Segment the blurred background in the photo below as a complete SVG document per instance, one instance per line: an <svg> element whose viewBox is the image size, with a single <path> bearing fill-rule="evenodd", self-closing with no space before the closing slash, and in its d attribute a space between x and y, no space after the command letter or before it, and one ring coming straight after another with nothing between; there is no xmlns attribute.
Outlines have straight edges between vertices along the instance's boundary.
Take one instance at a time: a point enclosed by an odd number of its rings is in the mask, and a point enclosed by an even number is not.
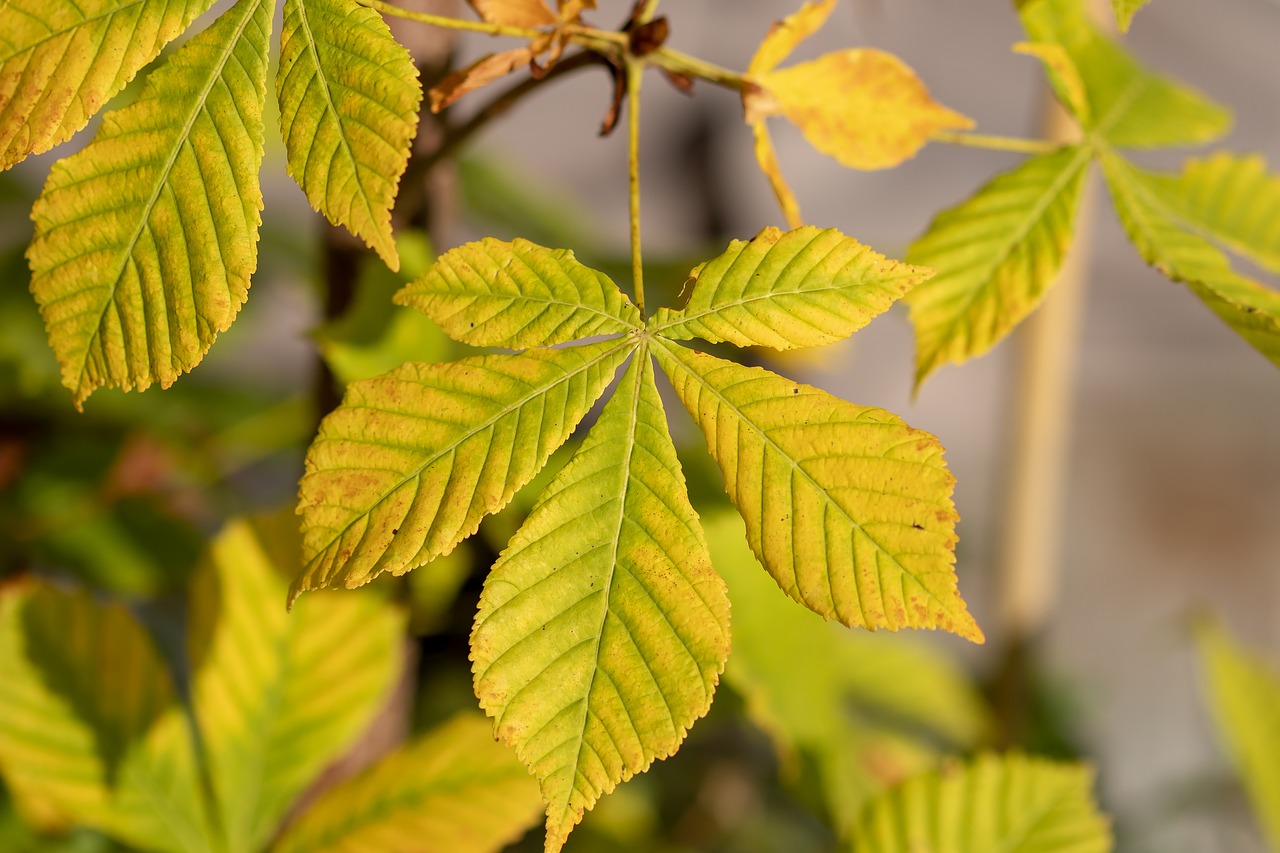
<svg viewBox="0 0 1280 853"><path fill-rule="evenodd" d="M912 399L912 335L903 310L895 309L844 344L770 364L852 402L885 408L941 438L957 481L959 587L989 639L980 648L943 636L905 638L955 660L991 704L988 741L1095 763L1103 806L1115 821L1121 851L1262 851L1248 808L1209 726L1188 626L1196 614L1214 613L1248 644L1280 661L1280 374L1184 290L1142 264L1098 191L1073 364L1059 535L1046 616L1030 637L1014 636L1000 607L1020 352L1019 335L969 365L941 369ZM169 390L130 395L100 390L78 416L63 389L28 288L22 251L30 234L28 212L51 163L83 144L89 133L0 177L0 572L49 571L145 601L174 594L212 532L230 515L288 505L318 416L334 403L342 382L390 368L405 358L446 359L458 354L428 326L388 301L399 282L322 223L285 173L278 135L269 130L260 262L248 306L199 367ZM401 225L406 276L421 273L434 252L486 234L574 248L580 258L627 278L626 135L596 138L613 89L604 72L591 68L540 90L474 136L459 162L440 165L405 186L425 204ZM681 753L605 801L566 849L830 850L821 799L781 767L764 737L745 721L731 681ZM691 266L782 218L756 165L736 95L703 83L687 98L652 75L644 87L642 148L642 212L649 285L672 297ZM798 50L796 60L847 46L872 46L895 53L915 69L939 101L976 119L978 133L1039 136L1046 104L1039 63L1008 51L1023 33L1004 1L843 0L825 29ZM1264 154L1273 170L1280 164L1280 4L1271 0L1157 0L1138 14L1125 43L1141 59L1233 109L1236 127L1220 147ZM855 173L813 151L794 129L771 126L782 166L808 222L840 230L896 258L936 215L1021 160L1017 156L935 144L891 172ZM419 697L411 716L422 725L471 702L464 642L482 573L518 520L518 509L490 523L439 587L405 594L419 602ZM759 0L663 4L671 24L670 46L730 68L743 69L769 24L792 6ZM396 33L423 56L465 63L493 46L483 35L449 39L397 21ZM689 423L678 422L692 492L712 505L722 489ZM760 803L770 826L749 840L731 829L744 803ZM496 91L466 97L443 120L462 126ZM602 0L592 20L603 27L624 21L630 4ZM1143 164L1177 169L1187 151L1141 154ZM424 128L424 149L448 130Z"/></svg>

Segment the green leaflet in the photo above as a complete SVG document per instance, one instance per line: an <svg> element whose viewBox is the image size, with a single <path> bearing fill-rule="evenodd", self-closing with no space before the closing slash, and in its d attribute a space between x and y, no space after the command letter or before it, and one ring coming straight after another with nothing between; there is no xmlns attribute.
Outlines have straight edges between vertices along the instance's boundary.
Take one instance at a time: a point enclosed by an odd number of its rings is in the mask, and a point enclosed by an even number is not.
<svg viewBox="0 0 1280 853"><path fill-rule="evenodd" d="M960 668L935 651L901 637L873 636L824 622L778 595L776 585L761 569L748 547L741 519L731 512L719 512L704 519L713 562L728 584L735 626L732 652L725 673L726 682L746 700L747 714L773 738L788 776L813 763L838 832L846 836L866 800L881 789L933 766L938 746L973 747L987 723L981 702Z"/></svg>
<svg viewBox="0 0 1280 853"><path fill-rule="evenodd" d="M1127 32L1130 26L1133 17L1137 11L1147 4L1151 0L1112 0L1113 11L1116 17L1118 26L1121 32Z"/></svg>
<svg viewBox="0 0 1280 853"><path fill-rule="evenodd" d="M1280 677L1273 666L1240 646L1219 624L1207 623L1197 627L1196 637L1206 688L1206 700L1212 711L1219 738L1235 766L1272 850L1280 850Z"/></svg>
<svg viewBox="0 0 1280 853"><path fill-rule="evenodd" d="M271 849L275 853L317 853L339 850L415 853L426 850L454 853L490 853L511 842L536 821L541 805L537 786L510 752L494 741L489 723L477 714L461 714L400 749L356 777L330 788L290 825Z"/></svg>
<svg viewBox="0 0 1280 853"><path fill-rule="evenodd" d="M228 328L245 299L255 264L261 204L258 171L263 156L262 117L272 1L240 0L211 27L187 43L149 77L137 102L107 115L94 141L86 149L56 164L32 212L36 234L27 252L33 275L31 284L62 370L62 378L79 406L96 387L146 388L155 381L166 387L199 362L218 333Z"/></svg>
<svg viewBox="0 0 1280 853"><path fill-rule="evenodd" d="M635 343L613 340L561 350L535 350L522 354L478 357L445 364L408 363L387 375L351 384L341 406L324 420L306 458L306 472L300 484L298 512L303 516L304 570L291 587L291 600L305 590L338 585L357 587L385 570L399 575L449 551L475 530L483 516L501 509L566 439L602 392Z"/></svg>
<svg viewBox="0 0 1280 853"><path fill-rule="evenodd" d="M997 177L966 202L939 214L908 252L908 261L937 268L937 274L906 296L917 338L915 383L917 388L939 365L964 362L989 350L1039 305L1058 273L1073 236L1075 218L1090 159L1089 149L1075 145L1027 161L1012 171Z"/></svg>
<svg viewBox="0 0 1280 853"><path fill-rule="evenodd" d="M29 820L51 829L74 824L89 825L143 849L183 852L212 850L196 774L193 741L170 679L148 637L122 606L97 606L86 593L67 594L45 584L31 582L7 587L0 595L0 739L0 766L6 783Z"/></svg>
<svg viewBox="0 0 1280 853"><path fill-rule="evenodd" d="M416 130L422 90L411 55L395 40L379 13L350 0L285 0L280 67L276 80L281 130L285 144L289 170L315 209L366 242L394 271L399 263L389 217Z"/></svg>
<svg viewBox="0 0 1280 853"><path fill-rule="evenodd" d="M280 570L298 562L297 533L291 518L283 518L269 525L233 520L214 541L190 591L188 649L193 671L193 709L202 734L204 753L229 851L263 848L299 795L331 761L345 753L385 703L401 671L404 618L376 596L311 595L288 615L280 605L289 583Z"/></svg>
<svg viewBox="0 0 1280 853"><path fill-rule="evenodd" d="M929 271L890 260L836 230L806 226L784 233L770 226L750 241L733 241L725 253L693 270L686 287L692 286L686 305L680 311L661 307L648 324L649 330L674 341L698 337L713 343L727 341L739 346L766 346L781 350L821 345L845 339L876 317L918 282L928 277Z"/></svg>
<svg viewBox="0 0 1280 853"><path fill-rule="evenodd" d="M1021 853L1106 853L1113 848L1108 822L1098 813L1091 791L1093 774L1086 766L1063 764L1017 755L999 756L986 753L967 765L952 764L939 771L917 776L874 800L859 819L852 848L859 853L983 853L1000 850Z"/></svg>
<svg viewBox="0 0 1280 853"><path fill-rule="evenodd" d="M1280 176L1268 172L1265 159L1258 155L1242 156L1217 151L1208 157L1189 159L1179 176L1149 176L1149 180L1159 189L1162 202L1181 220L1233 252L1247 257L1269 270L1280 273Z"/></svg>
<svg viewBox="0 0 1280 853"><path fill-rule="evenodd" d="M450 337L467 344L517 349L566 343L595 335L624 333L643 327L639 311L607 276L579 263L571 251L546 249L521 238L509 243L491 237L455 248L440 257L425 275L403 288L396 296L395 302L419 309L444 329Z"/></svg>
<svg viewBox="0 0 1280 853"><path fill-rule="evenodd" d="M1251 345L1280 367L1280 294L1236 273L1223 253L1202 238L1185 230L1162 199L1161 177L1140 170L1112 152L1103 152L1101 162L1120 220L1142 257L1172 279L1183 282L1209 307Z"/></svg>
<svg viewBox="0 0 1280 853"><path fill-rule="evenodd" d="M729 649L729 605L723 581L712 568L703 534L690 504L646 349L643 345L580 449L546 490L486 580L472 637L476 694L495 721L498 737L510 743L539 780L548 805L546 850L557 851L586 810L617 784L676 751L690 725L708 710Z"/></svg>
<svg viewBox="0 0 1280 853"><path fill-rule="evenodd" d="M1091 119L1083 124L1086 130L1117 146L1145 148L1210 142L1224 134L1231 123L1228 111L1190 89L1149 72L1120 47L1098 32L1090 22L1080 0L1021 0L1018 10L1030 39L1062 46L1074 63L1086 88L1091 111ZM1070 90L1055 72L1049 76L1069 109L1071 105Z"/></svg>
<svg viewBox="0 0 1280 853"><path fill-rule="evenodd" d="M211 0L7 0L0 4L0 170L6 169L33 153L42 153L71 137L172 40L213 4Z"/></svg>
<svg viewBox="0 0 1280 853"><path fill-rule="evenodd" d="M941 628L980 643L983 635L958 594L953 568L956 514L950 497L954 480L942 462L942 449L933 436L910 427L889 412L854 405L759 368L749 368L654 339L655 356L705 436L710 451L724 475L727 493L746 521L751 548L785 593L816 612L851 626L872 628Z"/></svg>

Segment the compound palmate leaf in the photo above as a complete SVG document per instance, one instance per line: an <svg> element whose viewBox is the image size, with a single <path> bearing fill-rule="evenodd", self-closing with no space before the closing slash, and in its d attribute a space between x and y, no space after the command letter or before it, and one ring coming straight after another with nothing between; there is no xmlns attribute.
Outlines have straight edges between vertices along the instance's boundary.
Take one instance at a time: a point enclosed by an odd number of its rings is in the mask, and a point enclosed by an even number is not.
<svg viewBox="0 0 1280 853"><path fill-rule="evenodd" d="M541 805L537 785L509 751L494 741L488 721L474 712L454 717L422 737L401 748L360 775L326 790L297 820L291 823L271 849L273 853L324 853L328 851L377 851L381 853L420 853L425 850L446 853L492 853L512 841L536 821Z"/></svg>
<svg viewBox="0 0 1280 853"><path fill-rule="evenodd" d="M385 570L401 574L451 550L475 530L483 516L501 509L545 464L601 394L635 344L627 340L611 340L560 350L534 350L523 354L482 356L445 364L408 363L387 375L351 384L341 406L325 419L307 455L306 472L300 484L298 512L303 515L303 572L294 583L290 595L325 586L359 586Z"/></svg>
<svg viewBox="0 0 1280 853"><path fill-rule="evenodd" d="M785 593L816 612L852 627L881 628L942 628L980 643L983 635L959 596L953 569L956 513L950 497L954 480L943 463L941 446L933 436L910 427L886 411L849 404L813 387L796 383L762 369L746 367L655 339L654 353L682 401L704 433L710 451L724 475L727 493L745 520L751 548Z"/></svg>
<svg viewBox="0 0 1280 853"><path fill-rule="evenodd" d="M72 136L172 40L213 4L211 0L7 0L0 4L0 170L6 169L33 153L42 153Z"/></svg>
<svg viewBox="0 0 1280 853"><path fill-rule="evenodd" d="M690 725L707 711L728 651L729 603L724 583L712 568L704 536L688 497L645 346L641 346L615 393L576 454L551 483L490 574L482 595L472 639L476 694L494 720L499 737L510 743L539 780L548 805L546 850L558 851L572 828L605 792L676 750Z"/></svg>
<svg viewBox="0 0 1280 853"><path fill-rule="evenodd" d="M837 231L806 226L785 233L768 227L750 241L733 241L723 255L696 268L690 275L688 300L682 309L660 308L648 324L649 331L674 341L697 337L714 343L725 341L741 346L766 346L781 350L822 345L848 338L929 274L929 270L890 260Z"/></svg>
<svg viewBox="0 0 1280 853"><path fill-rule="evenodd" d="M32 213L36 232L28 251L34 292L62 370L62 379L79 405L99 385L144 388L157 381L165 387L200 361L218 333L227 329L245 300L254 268L261 202L258 172L263 154L262 113L273 2L266 0L239 0L208 29L184 45L149 78L137 102L107 115L94 141L85 150L56 164Z"/></svg>
<svg viewBox="0 0 1280 853"><path fill-rule="evenodd" d="M959 363L987 352L1038 305L1053 282L1071 242L1075 218L1090 159L1088 148L1069 147L1032 159L990 182L967 201L938 215L925 233L908 249L908 261L934 267L938 273L906 296L917 338L916 387L942 364Z"/></svg>
<svg viewBox="0 0 1280 853"><path fill-rule="evenodd" d="M1013 853L1108 853L1113 847L1108 823L1099 813L1092 794L1092 772L1087 766L1058 763L1019 755L984 754L968 765L951 764L939 771L914 777L871 802L860 818L853 835L853 849L859 853L984 853L997 850Z"/></svg>
<svg viewBox="0 0 1280 853"><path fill-rule="evenodd" d="M417 125L422 90L411 55L395 40L380 14L351 0L284 0L280 69L275 80L288 167L315 209L364 240L394 271L399 264L389 215Z"/></svg>
<svg viewBox="0 0 1280 853"><path fill-rule="evenodd" d="M456 247L440 257L427 273L401 290L395 297L396 303L420 309L456 340L476 346L495 346L513 349L561 344L595 335L625 333L643 327L639 311L607 276L578 262L571 251L547 249L520 238L510 243L490 238Z"/></svg>

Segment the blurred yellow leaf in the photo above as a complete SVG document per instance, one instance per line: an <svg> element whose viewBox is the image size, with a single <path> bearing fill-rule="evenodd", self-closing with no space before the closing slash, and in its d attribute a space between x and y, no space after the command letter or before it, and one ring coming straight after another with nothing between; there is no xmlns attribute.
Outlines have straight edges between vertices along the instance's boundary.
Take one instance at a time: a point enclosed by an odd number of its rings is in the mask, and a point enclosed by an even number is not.
<svg viewBox="0 0 1280 853"><path fill-rule="evenodd" d="M760 75L771 71L794 50L798 44L818 30L825 23L837 0L815 0L804 5L800 10L781 21L776 21L758 48L748 67L748 76Z"/></svg>
<svg viewBox="0 0 1280 853"><path fill-rule="evenodd" d="M540 0L468 0L469 4L484 21L497 25L521 27L539 27L552 25L557 22L557 16Z"/></svg>
<svg viewBox="0 0 1280 853"><path fill-rule="evenodd" d="M766 176L783 212L788 227L794 229L803 226L803 220L794 194L781 173L769 133L764 120L752 124L755 141L755 156L762 171Z"/></svg>

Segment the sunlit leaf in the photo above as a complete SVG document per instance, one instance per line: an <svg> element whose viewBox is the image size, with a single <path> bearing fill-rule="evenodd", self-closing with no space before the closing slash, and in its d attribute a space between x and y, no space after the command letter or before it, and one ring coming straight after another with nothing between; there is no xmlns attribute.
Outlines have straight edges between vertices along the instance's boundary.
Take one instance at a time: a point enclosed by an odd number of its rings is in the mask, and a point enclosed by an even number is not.
<svg viewBox="0 0 1280 853"><path fill-rule="evenodd" d="M818 30L826 22L837 0L809 0L796 12L782 20L774 23L752 57L747 74L753 76L768 73L788 57L798 44Z"/></svg>
<svg viewBox="0 0 1280 853"><path fill-rule="evenodd" d="M649 330L674 341L696 337L715 343L726 341L739 346L764 346L782 350L827 344L848 338L930 273L926 270L890 260L836 230L806 226L785 233L769 226L750 241L732 241L725 253L693 270L685 287L691 289L683 309L661 308L649 322Z"/></svg>
<svg viewBox="0 0 1280 853"><path fill-rule="evenodd" d="M875 799L860 817L854 835L854 849L861 853L988 853L995 850L1023 853L1106 853L1113 848L1108 824L1098 811L1092 794L1093 774L1088 767L1015 755L1003 756L985 754L967 765L953 764L939 771L917 776Z"/></svg>
<svg viewBox="0 0 1280 853"><path fill-rule="evenodd" d="M1280 273L1280 175L1268 172L1266 162L1260 155L1240 156L1225 152L1217 152L1207 157L1187 160L1182 173L1176 177L1150 176L1159 186L1163 200L1178 217L1231 251L1247 257L1269 270Z"/></svg>
<svg viewBox="0 0 1280 853"><path fill-rule="evenodd" d="M547 804L547 851L558 851L572 828L604 793L677 749L690 725L707 711L728 651L728 600L722 579L712 569L703 534L688 498L646 349L642 347L582 446L549 486L486 580L472 639L476 694L495 722L498 737L512 744L540 782Z"/></svg>
<svg viewBox="0 0 1280 853"><path fill-rule="evenodd" d="M655 339L654 353L682 401L704 433L710 451L724 475L727 494L745 519L751 548L786 594L818 613L851 626L871 628L941 628L980 643L982 634L959 595L953 568L956 514L950 497L954 480L942 461L942 448L933 436L910 427L889 412L854 405L762 369L746 367Z"/></svg>
<svg viewBox="0 0 1280 853"><path fill-rule="evenodd" d="M1223 135L1230 125L1230 115L1225 109L1186 87L1149 72L1120 47L1097 31L1089 20L1081 0L1023 0L1018 9L1031 40L1060 45L1067 51L1082 79L1092 113L1085 127L1115 145L1144 148L1209 142ZM1069 84L1058 81L1059 92L1070 89Z"/></svg>
<svg viewBox="0 0 1280 853"><path fill-rule="evenodd" d="M1133 17L1137 11L1147 4L1151 0L1112 0L1113 10L1117 20L1118 26L1121 32L1127 32L1130 26Z"/></svg>
<svg viewBox="0 0 1280 853"><path fill-rule="evenodd" d="M422 91L412 56L394 38L379 13L352 0L285 0L280 63L276 86L289 171L306 194L311 205L334 223L345 227L376 251L393 270L399 263L391 228L390 213L416 130Z"/></svg>
<svg viewBox="0 0 1280 853"><path fill-rule="evenodd" d="M1072 240L1076 213L1091 156L1086 148L1070 147L1030 159L1009 173L1000 175L963 203L939 214L906 254L909 262L933 267L938 272L906 296L916 334L916 385L943 364L960 363L988 351L1039 305L1055 278Z"/></svg>
<svg viewBox="0 0 1280 853"><path fill-rule="evenodd" d="M483 20L489 23L508 26L533 28L552 25L557 22L557 15L541 0L466 0Z"/></svg>
<svg viewBox="0 0 1280 853"><path fill-rule="evenodd" d="M536 820L542 806L536 783L508 750L494 742L489 723L475 714L460 715L404 746L357 777L330 788L287 828L272 849L273 853L313 853L342 850L387 853L419 853L423 851L446 851L450 853L490 853L513 841Z"/></svg>
<svg viewBox="0 0 1280 853"><path fill-rule="evenodd" d="M1223 253L1203 238L1184 229L1174 213L1166 205L1161 194L1161 177L1139 169L1113 153L1103 152L1102 164L1118 215L1129 237L1145 260L1176 281L1184 282L1209 307L1251 345L1276 365L1280 367L1280 294L1236 273Z"/></svg>
<svg viewBox="0 0 1280 853"><path fill-rule="evenodd" d="M324 420L308 453L299 495L299 511L303 518L305 568L291 588L291 599L302 591L328 586L357 587L385 570L399 575L449 551L475 530L483 516L501 509L570 434L608 384L634 344L626 341L608 341L561 350L534 350L524 354L477 357L445 364L409 363L384 376L351 384L341 406Z"/></svg>
<svg viewBox="0 0 1280 853"><path fill-rule="evenodd" d="M799 228L804 224L798 204L793 192L782 174L777 159L775 150L765 121L761 120L752 124L754 143L754 151L758 164L768 180L783 213L785 221L790 228Z"/></svg>
<svg viewBox="0 0 1280 853"><path fill-rule="evenodd" d="M6 169L33 153L42 153L72 136L172 40L213 4L210 0L7 0L0 4L0 170Z"/></svg>
<svg viewBox="0 0 1280 853"><path fill-rule="evenodd" d="M8 586L0 596L0 740L0 773L26 815L48 827L82 825L94 827L141 849L182 852L210 850L190 730L162 661L138 623L119 605L101 606L84 593L67 594L41 582Z"/></svg>
<svg viewBox="0 0 1280 853"><path fill-rule="evenodd" d="M754 97L743 95L749 123L780 113L799 128L812 146L848 167L860 169L888 169L914 156L938 130L972 128L972 120L933 101L923 83L908 66L893 55L872 49L850 49L754 77L762 93Z"/></svg>
<svg viewBox="0 0 1280 853"><path fill-rule="evenodd" d="M396 297L396 303L420 309L456 340L475 345L519 349L565 343L596 335L624 333L641 328L641 314L609 277L578 262L570 250L549 250L519 238L510 243L490 238L460 246L441 256L424 276L406 286Z"/></svg>
<svg viewBox="0 0 1280 853"><path fill-rule="evenodd" d="M291 518L268 523L233 522L214 540L190 594L188 648L193 672L193 709L202 734L204 754L229 850L257 850L265 845L294 801L326 766L352 745L387 699L400 672L403 617L377 595L310 595L288 614L281 605L298 558L297 533Z"/></svg>
<svg viewBox="0 0 1280 853"><path fill-rule="evenodd" d="M1207 622L1198 628L1197 638L1207 689L1207 700L1212 710L1218 734L1239 774L1272 850L1280 850L1280 676L1275 667L1243 648L1219 625Z"/></svg>
<svg viewBox="0 0 1280 853"><path fill-rule="evenodd" d="M745 699L748 716L772 736L789 777L802 767L801 755L816 766L822 790L839 832L847 834L866 799L881 789L931 767L938 748L972 747L984 729L985 715L975 691L960 668L938 652L902 637L875 636L826 623L784 598L749 550L740 517L726 510L706 518L706 530L714 564L728 584L734 620L733 647L724 678Z"/></svg>
<svg viewBox="0 0 1280 853"><path fill-rule="evenodd" d="M268 0L241 0L150 75L137 102L107 115L92 145L55 165L32 214L36 228L28 253L33 274L32 285L66 384L79 404L99 385L144 389L156 381L165 387L200 361L218 333L228 328L245 299L254 268L261 203L258 173L263 154L262 112L272 5Z"/></svg>

